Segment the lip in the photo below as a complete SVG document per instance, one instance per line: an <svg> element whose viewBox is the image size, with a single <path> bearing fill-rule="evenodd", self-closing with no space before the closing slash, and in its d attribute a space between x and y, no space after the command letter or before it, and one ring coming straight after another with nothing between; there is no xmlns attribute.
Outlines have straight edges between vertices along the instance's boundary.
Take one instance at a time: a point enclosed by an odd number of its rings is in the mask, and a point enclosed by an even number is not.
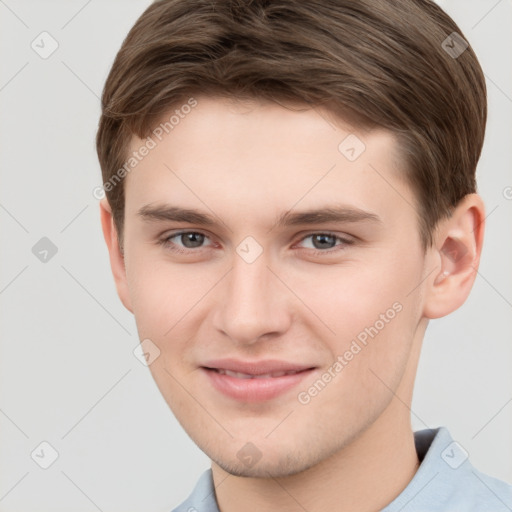
<svg viewBox="0 0 512 512"><path fill-rule="evenodd" d="M297 385L306 377L310 375L317 368L310 366L277 360L245 361L230 359L224 359L206 362L200 369L206 376L216 390L233 399L246 402L260 402L269 400L290 390ZM248 375L247 377L228 375L225 371ZM276 374L276 376L269 375Z"/></svg>

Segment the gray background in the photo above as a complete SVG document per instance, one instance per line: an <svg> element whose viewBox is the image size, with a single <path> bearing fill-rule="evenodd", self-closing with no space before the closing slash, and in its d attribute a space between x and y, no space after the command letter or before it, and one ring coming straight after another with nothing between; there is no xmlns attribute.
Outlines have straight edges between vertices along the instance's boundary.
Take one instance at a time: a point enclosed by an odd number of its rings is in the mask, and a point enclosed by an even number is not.
<svg viewBox="0 0 512 512"><path fill-rule="evenodd" d="M99 96L113 59L130 27L149 4L149 0L70 1L0 0L0 121L1 160L0 219L1 235L0 300L2 329L0 367L0 511L18 512L47 511L169 511L187 496L202 470L209 466L209 459L190 441L168 409L147 368L132 353L138 342L134 319L117 297L100 228L98 204L91 191L102 182L93 142L99 116ZM451 14L477 52L487 78L490 110L486 141L478 171L479 189L487 205L487 232L481 267L472 294L464 306L449 317L431 322L425 340L412 409L414 429L446 425L480 470L512 482L512 290L512 192L511 157L512 91L511 51L512 1L447 0L440 3ZM45 30L60 45L50 57L42 59L30 45ZM31 249L45 236L57 247L57 253L42 263ZM58 459L46 470L38 465L51 453L38 445L45 440L58 452Z"/></svg>

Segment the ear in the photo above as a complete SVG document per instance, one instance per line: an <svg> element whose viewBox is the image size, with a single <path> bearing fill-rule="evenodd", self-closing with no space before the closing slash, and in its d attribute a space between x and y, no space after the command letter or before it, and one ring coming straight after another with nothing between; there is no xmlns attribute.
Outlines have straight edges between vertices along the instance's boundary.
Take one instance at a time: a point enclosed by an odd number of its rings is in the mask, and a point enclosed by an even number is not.
<svg viewBox="0 0 512 512"><path fill-rule="evenodd" d="M430 250L432 258L428 258L432 263L437 262L437 268L428 279L423 313L426 318L432 319L445 316L457 309L464 303L470 292L477 274L482 249L485 217L485 209L482 198L476 194L469 194L462 199L449 218L441 221L434 235L434 244Z"/></svg>
<svg viewBox="0 0 512 512"><path fill-rule="evenodd" d="M124 256L120 248L117 231L113 219L111 208L106 198L103 198L100 202L100 214L102 227L104 238L108 248L110 259L110 263L118 294L123 304L133 314L127 282Z"/></svg>

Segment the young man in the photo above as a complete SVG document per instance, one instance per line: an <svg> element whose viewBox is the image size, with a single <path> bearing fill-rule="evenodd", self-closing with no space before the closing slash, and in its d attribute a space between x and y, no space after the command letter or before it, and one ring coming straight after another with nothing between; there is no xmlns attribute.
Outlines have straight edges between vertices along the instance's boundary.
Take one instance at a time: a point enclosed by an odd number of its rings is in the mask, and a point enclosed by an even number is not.
<svg viewBox="0 0 512 512"><path fill-rule="evenodd" d="M512 487L476 470L445 427L412 432L409 409L422 340L429 320L447 315L464 304L474 281L482 247L485 213L481 197L476 194L475 169L482 147L486 118L486 92L482 70L458 27L434 2L423 0L362 1L234 0L164 0L153 3L138 20L123 43L106 82L97 145L107 197L101 201L102 223L118 293L124 305L135 315L139 336L153 377L174 414L191 438L213 461L190 496L176 511L427 511L512 510Z"/></svg>

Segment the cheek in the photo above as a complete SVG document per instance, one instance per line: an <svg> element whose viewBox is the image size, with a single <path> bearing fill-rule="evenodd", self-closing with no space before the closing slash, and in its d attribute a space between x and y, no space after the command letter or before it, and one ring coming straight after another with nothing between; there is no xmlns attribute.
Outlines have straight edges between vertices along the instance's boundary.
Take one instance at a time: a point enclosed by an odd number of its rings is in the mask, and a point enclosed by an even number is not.
<svg viewBox="0 0 512 512"><path fill-rule="evenodd" d="M194 277L191 265L186 271L179 266L146 257L138 257L134 254L127 268L127 275L139 340L150 339L159 349L159 356L149 365L149 369L161 393L173 411L181 411L180 416L186 415L188 410L193 406L188 395L180 384L186 381L192 368L186 362L192 359L189 354L193 347L191 338L195 331L196 322L189 322L198 311L197 306L201 298L211 285Z"/></svg>
<svg viewBox="0 0 512 512"><path fill-rule="evenodd" d="M193 370L195 343L198 337L198 332L209 312L206 308L211 304L211 294L215 294L215 285L224 273L225 269L214 270L207 265L181 264L172 263L162 258L134 252L127 268L127 275L134 314L140 340L148 338L156 344L160 351L160 356L150 368L157 381L167 381L166 386L174 387L174 383L165 370L179 378Z"/></svg>
<svg viewBox="0 0 512 512"><path fill-rule="evenodd" d="M304 302L331 331L334 336L334 348L338 351L345 350L345 346L354 338L376 324L379 331L390 331L389 326L393 324L402 325L395 321L397 309L407 309L409 316L417 306L417 297L411 292L421 279L420 260L412 261L410 257L401 259L395 256L386 258L386 254L380 253L378 258L366 261L358 261L348 265L330 266L314 268L306 275L297 275L289 281L299 296L304 298Z"/></svg>
<svg viewBox="0 0 512 512"><path fill-rule="evenodd" d="M364 402L368 403L389 392L383 382L392 387L397 385L407 363L416 329L421 316L420 297L415 289L421 280L421 258L400 258L390 253L389 258L384 254L370 263L346 268L331 269L331 278L323 280L322 292L308 295L311 306L334 332L323 339L329 347L333 365L338 358L342 358L343 370L336 374L335 383L328 394L334 402L342 396L357 409ZM359 400L363 395L366 400Z"/></svg>
<svg viewBox="0 0 512 512"><path fill-rule="evenodd" d="M407 307L394 302L394 307L381 309L376 307L377 314L366 322L352 318L348 314L345 324L339 323L340 333L331 345L332 357L331 363L318 378L305 384L301 389L302 395L297 397L301 404L307 403L302 412L311 419L321 415L324 423L334 425L338 433L348 436L363 425L371 423L390 403L402 379L409 360L414 332Z"/></svg>
<svg viewBox="0 0 512 512"><path fill-rule="evenodd" d="M133 251L127 263L126 270L129 290L134 314L140 336L154 340L160 346L164 340L173 335L176 327L180 325L180 320L197 299L197 285L180 269L176 266Z"/></svg>

